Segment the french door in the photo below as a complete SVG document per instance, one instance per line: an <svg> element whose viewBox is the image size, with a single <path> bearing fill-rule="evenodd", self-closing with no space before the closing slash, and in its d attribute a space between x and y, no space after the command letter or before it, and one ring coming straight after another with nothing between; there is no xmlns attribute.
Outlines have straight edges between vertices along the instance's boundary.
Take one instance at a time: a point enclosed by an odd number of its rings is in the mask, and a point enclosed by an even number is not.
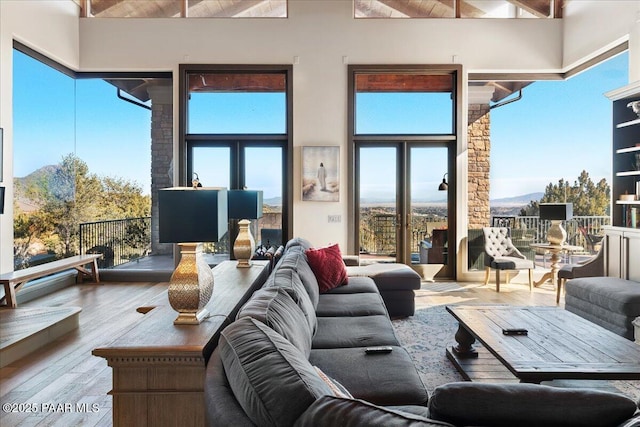
<svg viewBox="0 0 640 427"><path fill-rule="evenodd" d="M419 268L430 268L437 277L453 277L453 261L449 253L450 231L454 228L450 222L455 220L451 210L452 184L448 178L448 172L454 168L450 163L449 149L447 145L436 142L356 142L356 218L354 223L359 225L356 230L362 262L401 262Z"/></svg>

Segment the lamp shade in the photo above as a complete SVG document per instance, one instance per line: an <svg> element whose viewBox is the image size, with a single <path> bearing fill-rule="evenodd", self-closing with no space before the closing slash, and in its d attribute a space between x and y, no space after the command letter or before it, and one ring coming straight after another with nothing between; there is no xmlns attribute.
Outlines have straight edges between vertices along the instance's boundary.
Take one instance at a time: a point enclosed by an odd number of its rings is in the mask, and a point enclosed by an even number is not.
<svg viewBox="0 0 640 427"><path fill-rule="evenodd" d="M179 187L161 189L158 193L159 211L159 242L164 243L217 242L226 232L228 228L227 199L227 188L201 187L197 188Z"/></svg>
<svg viewBox="0 0 640 427"><path fill-rule="evenodd" d="M235 190L230 190L228 193L228 216L232 219L257 219L263 217L263 191Z"/></svg>
<svg viewBox="0 0 640 427"><path fill-rule="evenodd" d="M541 220L570 220L573 216L572 207L572 203L540 203L539 206L539 215Z"/></svg>

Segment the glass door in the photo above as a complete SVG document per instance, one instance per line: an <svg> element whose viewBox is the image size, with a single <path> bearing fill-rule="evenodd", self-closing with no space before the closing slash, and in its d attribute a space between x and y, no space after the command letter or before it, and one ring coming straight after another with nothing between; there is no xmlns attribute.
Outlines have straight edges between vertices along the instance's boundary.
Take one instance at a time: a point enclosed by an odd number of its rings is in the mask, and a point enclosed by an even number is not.
<svg viewBox="0 0 640 427"><path fill-rule="evenodd" d="M407 175L406 179L409 184L407 206L407 220L405 226L407 233L406 239L407 245L405 263L413 265L417 269L424 270L424 276L447 275L447 267L449 263L448 202L448 148L443 146L419 146L409 147L409 163L410 167L405 169Z"/></svg>
<svg viewBox="0 0 640 427"><path fill-rule="evenodd" d="M360 257L363 263L380 262L390 262L398 260L398 248L400 224L400 213L398 207L398 146L362 145L357 149L358 163L358 219L359 227L358 232Z"/></svg>
<svg viewBox="0 0 640 427"><path fill-rule="evenodd" d="M449 165L448 146L424 142L404 142L400 143L358 143L356 152L357 176L357 233L361 263L390 262L400 262L410 265L425 277L451 277L452 271L449 254L450 229L449 224L450 196L448 175Z"/></svg>
<svg viewBox="0 0 640 427"><path fill-rule="evenodd" d="M277 247L286 243L283 239L283 212L282 208L284 196L283 185L283 147L248 146L244 148L243 170L244 176L242 185L249 190L263 190L263 217L252 221L251 230L256 242L256 248L261 246L267 249L273 246Z"/></svg>

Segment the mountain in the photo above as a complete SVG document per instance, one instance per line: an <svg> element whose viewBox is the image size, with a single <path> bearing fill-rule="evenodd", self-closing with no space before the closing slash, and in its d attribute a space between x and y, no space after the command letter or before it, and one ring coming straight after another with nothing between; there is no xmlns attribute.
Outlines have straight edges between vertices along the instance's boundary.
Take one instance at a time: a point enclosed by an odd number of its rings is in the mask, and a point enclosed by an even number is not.
<svg viewBox="0 0 640 427"><path fill-rule="evenodd" d="M504 198L496 199L491 199L491 206L523 206L528 204L533 200L538 201L544 196L544 192L537 192L523 195Z"/></svg>

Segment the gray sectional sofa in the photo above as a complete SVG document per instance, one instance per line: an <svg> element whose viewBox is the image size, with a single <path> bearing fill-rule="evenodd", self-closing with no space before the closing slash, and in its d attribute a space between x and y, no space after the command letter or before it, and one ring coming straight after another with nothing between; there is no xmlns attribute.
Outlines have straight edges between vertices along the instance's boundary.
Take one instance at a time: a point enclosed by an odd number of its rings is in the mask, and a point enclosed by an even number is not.
<svg viewBox="0 0 640 427"><path fill-rule="evenodd" d="M565 390L536 385L516 384L499 386L486 384L454 383L439 387L430 398L408 353L397 341L385 304L373 279L365 276L350 277L347 284L320 294L315 274L304 255L311 244L303 239L293 239L287 243L284 253L265 283L240 310L235 321L222 332L219 343L208 362L205 381L206 422L211 426L433 426L474 425L617 426L631 417L637 409L636 403L625 397L609 393L583 390ZM390 352L371 354L364 349L375 346L389 346Z"/></svg>

